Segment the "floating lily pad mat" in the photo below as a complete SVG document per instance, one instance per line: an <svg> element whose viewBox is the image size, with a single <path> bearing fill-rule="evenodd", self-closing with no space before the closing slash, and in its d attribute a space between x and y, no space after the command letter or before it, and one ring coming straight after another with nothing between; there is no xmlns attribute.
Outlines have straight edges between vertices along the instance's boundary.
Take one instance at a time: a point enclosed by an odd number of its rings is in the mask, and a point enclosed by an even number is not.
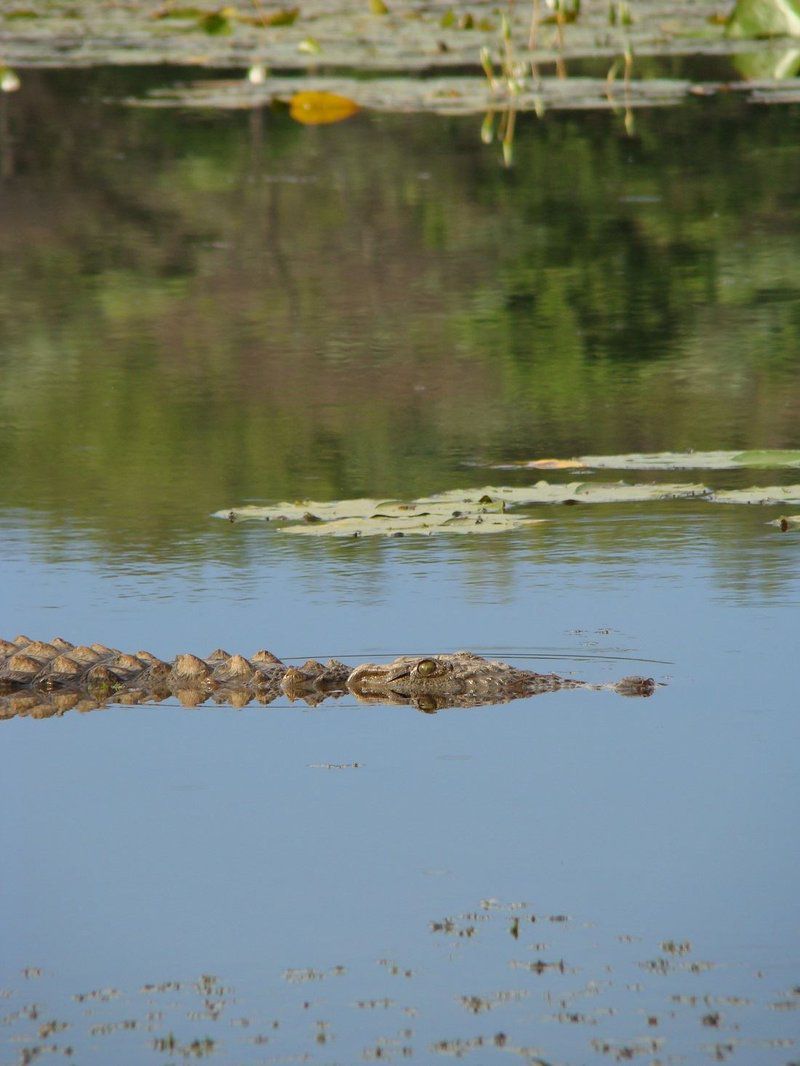
<svg viewBox="0 0 800 1066"><path fill-rule="evenodd" d="M285 532L306 535L334 535L341 536L508 532L540 523L545 519L507 512L508 507L538 504L639 502L707 496L711 490L700 484L647 485L575 483L555 484L541 481L531 486L489 486L473 489L457 489L407 502L366 499L321 502L306 500L263 506L250 505L218 511L212 516L234 522L253 520L274 522Z"/></svg>
<svg viewBox="0 0 800 1066"><path fill-rule="evenodd" d="M655 470L702 469L717 470L747 467L775 468L780 467L800 467L800 450L763 449L740 452L731 451L636 453L617 455L589 455L568 459L546 458L492 465L493 469L529 468L534 469L586 469Z"/></svg>
<svg viewBox="0 0 800 1066"><path fill-rule="evenodd" d="M480 534L510 532L542 523L547 520L490 510L457 514L443 514L423 510L415 514L392 516L380 513L364 518L347 517L323 522L287 526L285 532L303 535L325 535L347 537L356 537L368 535L402 536L411 535L431 535L435 533Z"/></svg>
<svg viewBox="0 0 800 1066"><path fill-rule="evenodd" d="M183 85L151 90L144 96L125 99L130 106L217 109L253 109L279 101L292 105L296 97L333 94L351 104L350 115L363 108L369 111L466 115L510 108L516 111L541 113L550 110L613 110L675 105L694 95L711 96L722 88L719 83L696 83L678 79L633 79L622 84L609 82L607 78L575 77L542 77L538 82L520 85L512 94L499 83L493 88L485 76L447 76L432 78L387 77L367 80L319 74L294 77L258 77L254 84L245 77L233 79L206 79ZM724 86L725 91L740 91L752 100L757 90L759 103L768 103L772 92L800 89L800 80L768 78Z"/></svg>
<svg viewBox="0 0 800 1066"><path fill-rule="evenodd" d="M114 3L11 0L0 5L0 46L5 64L25 67L46 65L73 66L120 64L186 64L228 69L259 63L274 69L320 69L378 71L463 69L477 66L480 49L489 48L497 65L504 45L501 12L508 24L509 37L521 61L526 60L531 18L531 3L510 4L421 2L417 0L302 0L230 3L214 0L140 0ZM558 33L551 8L541 3L536 59L607 56L609 63L628 47L634 56L682 54L729 54L741 50L743 41L728 36L723 19L708 18L716 13L713 3L688 0L667 5L663 0L636 0L625 20L612 27L607 3L583 3L578 16ZM755 37L769 29L762 14L749 11L737 23L737 29ZM785 7L788 0L771 0L773 6ZM770 0L756 0L762 9Z"/></svg>
<svg viewBox="0 0 800 1066"><path fill-rule="evenodd" d="M357 536L372 535L396 536L413 535L430 535L437 532L458 533L481 533L506 532L538 524L545 520L523 515L505 513L505 501L490 498L482 492L457 506L452 502L431 499L406 502L366 499L320 502L310 500L266 506L249 506L216 512L214 516L234 522L254 520L275 522L285 532L306 535Z"/></svg>

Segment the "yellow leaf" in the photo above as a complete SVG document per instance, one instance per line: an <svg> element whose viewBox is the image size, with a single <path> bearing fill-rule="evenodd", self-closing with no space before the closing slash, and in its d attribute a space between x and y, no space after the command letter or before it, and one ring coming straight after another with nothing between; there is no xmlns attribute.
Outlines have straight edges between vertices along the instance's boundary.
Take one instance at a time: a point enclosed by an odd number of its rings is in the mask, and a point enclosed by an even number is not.
<svg viewBox="0 0 800 1066"><path fill-rule="evenodd" d="M545 459L531 460L524 464L527 467L539 469L578 469L585 468L585 464L579 460L575 459L566 460L550 458Z"/></svg>
<svg viewBox="0 0 800 1066"><path fill-rule="evenodd" d="M343 121L358 112L359 108L355 102L346 97L333 93L317 91L298 92L290 99L290 115L295 121L308 125L329 124Z"/></svg>

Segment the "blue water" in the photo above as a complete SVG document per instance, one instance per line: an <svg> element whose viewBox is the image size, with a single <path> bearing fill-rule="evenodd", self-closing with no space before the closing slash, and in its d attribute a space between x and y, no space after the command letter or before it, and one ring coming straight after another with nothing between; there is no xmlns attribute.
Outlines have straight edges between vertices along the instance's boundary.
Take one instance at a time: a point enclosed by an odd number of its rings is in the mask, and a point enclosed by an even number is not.
<svg viewBox="0 0 800 1066"><path fill-rule="evenodd" d="M104 566L76 558L46 562L18 531L5 538L3 615L33 636L50 637L69 611L72 640L99 638L122 647L208 651L221 642L245 653L265 644L284 655L337 653L350 658L462 647L529 657L531 663L601 682L642 671L665 683L650 700L625 699L608 692L567 691L499 706L422 715L408 708L359 706L350 698L311 709L286 702L245 708L120 707L48 720L15 719L3 723L3 854L14 857L3 876L4 970L8 1011L44 999L47 1015L72 1021L62 1039L118 1062L141 1062L151 1041L172 1031L183 1043L212 1036L224 1061L270 1062L263 1054L311 1053L313 1061L349 1062L408 1028L392 1055L409 1046L426 1062L438 1041L507 1035L507 1044L472 1048L478 1062L533 1044L548 1061L579 1062L610 1053L589 1044L665 1038L668 1052L699 1060L705 1045L741 1040L743 1062L784 1062L796 1029L796 996L798 948L795 627L800 581L795 545L764 524L764 513L662 507L655 543L638 549L641 521L635 513L570 519L546 559L534 535L505 540L502 555L447 542L386 542L361 567L357 546L315 547L299 557L258 527L199 526L198 536L247 538L246 565ZM228 991L219 1017L210 1018L191 982L212 973ZM432 932L429 923L475 911L485 916L473 938ZM594 520L615 525L614 549L586 549L584 526ZM111 987L121 994L89 1015L69 996ZM457 997L521 994L474 1016ZM90 1026L131 1017L138 1028L88 1036ZM539 959L566 963L567 973L519 969ZM181 993L143 993L142 985L183 981ZM664 975L640 967L658 957L670 960ZM296 984L282 976L295 968L318 975ZM684 956L660 950L668 941L692 944ZM526 919L517 939L509 934L514 915ZM41 967L43 977L20 980L25 967ZM355 1003L387 998L393 1005L359 1008ZM269 1045L247 1043L264 1028ZM165 1013L147 1030L147 1010ZM546 1020L577 1011L579 1022ZM413 976L392 975L385 958Z"/></svg>

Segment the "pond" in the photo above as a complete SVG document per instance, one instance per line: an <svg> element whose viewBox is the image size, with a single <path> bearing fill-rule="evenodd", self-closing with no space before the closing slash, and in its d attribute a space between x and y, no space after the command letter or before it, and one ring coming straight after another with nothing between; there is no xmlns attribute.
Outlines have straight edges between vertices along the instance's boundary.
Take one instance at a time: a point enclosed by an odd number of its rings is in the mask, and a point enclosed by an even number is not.
<svg viewBox="0 0 800 1066"><path fill-rule="evenodd" d="M728 95L637 113L634 130L613 112L518 117L513 169L480 136L481 118L360 114L339 126L301 127L281 109L246 112L127 108L118 101L170 82L170 70L26 71L19 91L2 103L0 310L0 634L151 650L159 656L268 648L290 662L334 656L351 663L462 649L604 685L636 672L659 683L649 700L578 688L497 705L422 714L410 706L367 706L349 694L336 701L183 707L178 700L2 721L2 1061L175 1062L199 1056L230 1063L472 1060L478 1062L733 1061L782 1065L799 1057L797 679L800 532L769 524L800 506L723 503L707 495L628 502L537 504L521 512L547 521L491 536L297 537L269 522L219 522L213 511L298 500L410 500L453 489L577 482L700 483L710 490L798 485L796 465L688 470L539 470L510 464L551 457L800 447L800 110L756 107Z"/></svg>

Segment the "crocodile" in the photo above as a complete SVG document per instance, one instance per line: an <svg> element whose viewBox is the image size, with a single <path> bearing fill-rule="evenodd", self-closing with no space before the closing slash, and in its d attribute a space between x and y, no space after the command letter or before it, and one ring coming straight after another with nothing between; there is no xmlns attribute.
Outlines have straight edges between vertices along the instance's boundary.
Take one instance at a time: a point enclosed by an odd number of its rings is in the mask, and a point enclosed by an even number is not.
<svg viewBox="0 0 800 1066"><path fill-rule="evenodd" d="M51 717L73 708L83 711L114 704L156 703L173 696L185 706L195 706L208 701L241 707L254 701L266 705L281 696L315 706L325 699L351 694L364 703L409 705L429 714L448 707L467 707L501 703L563 689L611 689L625 696L651 696L656 686L652 678L626 677L611 685L598 685L550 674L535 673L465 651L434 655L401 656L388 663L364 663L353 668L333 658L324 664L311 659L298 667L287 665L269 651L260 651L248 658L218 649L203 658L185 653L167 662L144 650L131 655L101 644L75 645L59 637L45 643L20 636L11 641L0 640L0 719L18 716Z"/></svg>

